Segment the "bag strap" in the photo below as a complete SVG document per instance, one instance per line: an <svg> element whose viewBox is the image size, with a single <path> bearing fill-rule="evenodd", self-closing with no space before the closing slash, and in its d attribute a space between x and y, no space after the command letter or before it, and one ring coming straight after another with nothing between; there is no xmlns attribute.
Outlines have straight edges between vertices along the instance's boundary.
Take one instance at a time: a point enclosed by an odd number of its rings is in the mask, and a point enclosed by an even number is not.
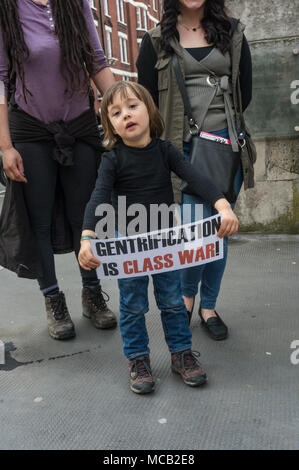
<svg viewBox="0 0 299 470"><path fill-rule="evenodd" d="M187 115L190 128L190 133L193 135L197 135L199 131L199 127L193 117L191 106L188 95L186 89L184 80L180 67L177 56L178 55L174 54L172 56L172 61L173 67L175 72L178 85L183 101L186 115Z"/></svg>
<svg viewBox="0 0 299 470"><path fill-rule="evenodd" d="M238 129L238 138L240 142L241 147L245 146L246 140L246 128L245 121L242 109L242 98L240 82L240 78L238 76L237 81L237 92L238 102L240 117L240 129ZM241 141L243 141L243 144L241 144Z"/></svg>
<svg viewBox="0 0 299 470"><path fill-rule="evenodd" d="M191 135L198 135L202 128L203 123L209 109L209 107L215 96L212 96L210 101L207 106L203 115L200 122L196 122L193 116L190 102L185 85L185 81L178 61L177 55L173 54L172 58L172 62L173 66L176 76L180 92L184 103L185 113L187 116L190 128ZM205 69L210 72L208 68Z"/></svg>

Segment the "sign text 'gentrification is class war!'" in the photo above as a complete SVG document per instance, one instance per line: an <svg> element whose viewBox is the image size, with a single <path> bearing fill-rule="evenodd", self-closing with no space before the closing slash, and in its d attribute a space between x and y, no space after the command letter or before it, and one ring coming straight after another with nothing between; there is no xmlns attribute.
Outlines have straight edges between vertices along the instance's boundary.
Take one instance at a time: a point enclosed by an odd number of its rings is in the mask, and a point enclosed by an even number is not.
<svg viewBox="0 0 299 470"><path fill-rule="evenodd" d="M170 228L134 236L96 240L92 240L91 243L94 255L101 261L97 274L100 279L107 278L126 278L159 273L176 270L212 262L223 258L223 240L216 236L221 224L221 216L217 215L212 217L195 222Z"/></svg>

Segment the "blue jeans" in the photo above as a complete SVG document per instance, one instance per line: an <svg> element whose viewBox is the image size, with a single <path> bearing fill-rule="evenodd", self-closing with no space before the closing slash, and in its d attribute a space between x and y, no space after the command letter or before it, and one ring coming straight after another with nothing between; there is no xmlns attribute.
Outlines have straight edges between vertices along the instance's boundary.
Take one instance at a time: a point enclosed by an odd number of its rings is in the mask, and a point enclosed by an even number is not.
<svg viewBox="0 0 299 470"><path fill-rule="evenodd" d="M181 270L181 285L182 295L189 297L195 297L198 291L199 282L201 282L200 292L201 304L201 308L211 309L215 308L217 299L220 289L222 279L226 265L228 248L228 239L224 236L224 255L223 259L210 263ZM202 205L202 218L206 218L211 216L217 214L216 209L202 199L196 196L183 193L183 204L191 204L191 221L195 221L195 208L196 204ZM238 197L243 181L242 167L241 161L234 181L234 191ZM223 137L228 138L228 129L210 132ZM188 159L190 151L190 143L184 143L184 150L185 158ZM183 223L191 222L183 217ZM233 209L235 204L231 204Z"/></svg>
<svg viewBox="0 0 299 470"><path fill-rule="evenodd" d="M145 319L145 313L149 311L148 296L148 292L149 276L141 276L139 277L119 279L118 284L120 292L120 329L123 342L124 355L130 360L136 357L150 352L148 345L149 341ZM189 326L187 311L184 304L181 294L180 285L180 276L177 270L153 275L154 293L157 305L161 312L161 318L166 342L171 353L176 353L182 351L191 349L191 332Z"/></svg>

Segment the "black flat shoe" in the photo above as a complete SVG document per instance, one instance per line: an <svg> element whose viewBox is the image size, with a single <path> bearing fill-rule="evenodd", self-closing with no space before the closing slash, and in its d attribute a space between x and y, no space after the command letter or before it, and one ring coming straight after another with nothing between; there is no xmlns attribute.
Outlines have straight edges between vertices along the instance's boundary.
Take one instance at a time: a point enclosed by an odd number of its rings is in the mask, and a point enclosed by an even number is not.
<svg viewBox="0 0 299 470"><path fill-rule="evenodd" d="M201 312L201 307L200 305L198 313L201 319L201 323L202 327L204 327L211 338L215 340L223 340L227 338L228 334L228 329L227 327L216 311L215 310L216 317L210 317L206 322L203 318Z"/></svg>

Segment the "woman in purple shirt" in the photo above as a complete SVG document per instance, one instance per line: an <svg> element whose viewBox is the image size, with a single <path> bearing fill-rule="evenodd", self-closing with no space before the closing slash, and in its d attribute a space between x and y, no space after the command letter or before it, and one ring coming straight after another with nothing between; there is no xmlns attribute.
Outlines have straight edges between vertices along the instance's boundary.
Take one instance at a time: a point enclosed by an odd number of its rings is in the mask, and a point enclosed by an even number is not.
<svg viewBox="0 0 299 470"><path fill-rule="evenodd" d="M3 156L3 167L12 184L23 183L24 195L30 221L35 237L43 274L38 279L41 290L45 297L47 316L50 335L56 339L65 339L75 336L74 325L68 313L64 295L59 289L55 272L53 249L51 239L51 222L58 184L62 190L67 218L72 230L73 246L77 256L79 251L82 224L85 206L89 199L96 180L98 155L96 150L97 140L95 115L89 95L91 77L102 94L113 83L114 79L101 46L88 0L0 0L0 145ZM116 327L116 318L106 305L95 271L86 271L81 268L83 313L98 328ZM12 91L14 96L12 111L8 111L8 96Z"/></svg>

